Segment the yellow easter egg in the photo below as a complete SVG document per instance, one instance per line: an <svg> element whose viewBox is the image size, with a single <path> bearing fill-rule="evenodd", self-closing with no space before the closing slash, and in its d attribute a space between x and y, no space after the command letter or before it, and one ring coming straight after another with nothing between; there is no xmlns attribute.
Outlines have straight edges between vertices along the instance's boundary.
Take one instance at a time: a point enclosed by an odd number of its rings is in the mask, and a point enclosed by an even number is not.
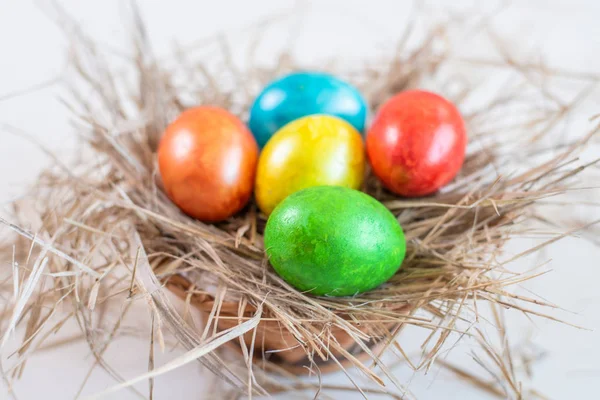
<svg viewBox="0 0 600 400"><path fill-rule="evenodd" d="M259 158L256 179L255 194L258 205L265 214L270 214L277 205L289 195L302 189L315 186L341 186L359 190L363 180L365 167L365 155L362 137L354 127L340 118L326 115L311 115L292 121L275 133L267 143Z"/></svg>

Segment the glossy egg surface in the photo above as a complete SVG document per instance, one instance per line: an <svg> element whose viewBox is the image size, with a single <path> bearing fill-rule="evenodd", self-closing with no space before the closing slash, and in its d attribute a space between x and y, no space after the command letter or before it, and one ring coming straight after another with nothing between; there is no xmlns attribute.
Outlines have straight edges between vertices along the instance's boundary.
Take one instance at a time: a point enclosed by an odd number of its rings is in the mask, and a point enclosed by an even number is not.
<svg viewBox="0 0 600 400"><path fill-rule="evenodd" d="M260 209L267 215L287 196L299 190L313 186L330 185L343 186L355 189L360 188L363 180L365 165L364 148L361 135L347 122L336 117L324 115L314 115L301 118L286 125L275 134L260 154L256 177L255 196Z"/></svg>
<svg viewBox="0 0 600 400"><path fill-rule="evenodd" d="M368 157L374 172L388 189L400 195L410 197L432 194L448 183L457 175L464 161L467 142L467 136L464 122L457 108L449 101L434 93L418 90L412 90L399 93L386 102L379 111L367 135L366 142Z"/></svg>
<svg viewBox="0 0 600 400"><path fill-rule="evenodd" d="M268 220L265 230L265 248L271 265L282 278L299 290L322 296L349 296L370 290L382 284L394 275L400 267L405 255L406 245L403 231L393 214L375 199L359 191L336 186L319 186L302 190L287 197L274 211Z"/></svg>
<svg viewBox="0 0 600 400"><path fill-rule="evenodd" d="M274 81L267 85L255 100L250 110L249 125L260 147L264 146L274 133L288 123L303 116L318 114L324 114L336 116L345 120L357 130L363 133L367 112L366 102L356 88L345 82L331 75L318 72L297 72L285 76Z"/></svg>
<svg viewBox="0 0 600 400"><path fill-rule="evenodd" d="M159 168L165 190L170 199L185 213L202 221L213 222L226 219L241 209L249 201L253 189L258 153L258 147L252 135L245 125L235 116L222 108L203 106L186 110L173 122L168 127L159 144L158 153Z"/></svg>

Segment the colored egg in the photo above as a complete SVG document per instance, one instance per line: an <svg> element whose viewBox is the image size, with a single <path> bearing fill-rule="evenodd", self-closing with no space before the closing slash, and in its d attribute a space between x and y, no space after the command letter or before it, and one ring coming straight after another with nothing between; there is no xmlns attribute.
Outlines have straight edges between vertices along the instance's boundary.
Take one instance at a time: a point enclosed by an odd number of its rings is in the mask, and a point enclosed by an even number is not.
<svg viewBox="0 0 600 400"><path fill-rule="evenodd" d="M267 215L287 196L297 191L312 186L335 185L358 189L362 184L365 166L364 148L362 138L356 129L345 121L336 117L324 115L314 115L301 118L286 125L275 134L265 147L260 155L257 169L255 195L259 208Z"/></svg>
<svg viewBox="0 0 600 400"><path fill-rule="evenodd" d="M274 211L269 218L264 233L265 249L271 265L284 280L301 291L306 291L314 295L343 296L353 295L373 289L385 282L395 274L400 267L405 256L406 246L403 231L393 214L378 201L362 192L342 187L328 186L319 186L302 190L287 197Z"/></svg>
<svg viewBox="0 0 600 400"><path fill-rule="evenodd" d="M367 153L374 172L388 189L400 195L410 197L432 194L449 182L457 175L464 161L467 142L465 124L458 110L451 102L436 94L419 90L413 90L400 93L385 103L376 116L366 138Z"/></svg>
<svg viewBox="0 0 600 400"><path fill-rule="evenodd" d="M345 120L361 133L364 129L367 110L365 101L357 89L345 82L333 76L324 73L314 72L299 72L287 75L271 83L259 94L250 110L249 125L260 147L264 146L274 133L288 123L301 117L314 114L325 114L337 116Z"/></svg>
<svg viewBox="0 0 600 400"><path fill-rule="evenodd" d="M170 199L185 213L203 221L212 222L226 219L241 209L248 201L252 193L258 154L258 147L251 133L239 119L227 111L217 107L202 106L186 110L168 126L160 142L158 150L158 164L165 190Z"/></svg>

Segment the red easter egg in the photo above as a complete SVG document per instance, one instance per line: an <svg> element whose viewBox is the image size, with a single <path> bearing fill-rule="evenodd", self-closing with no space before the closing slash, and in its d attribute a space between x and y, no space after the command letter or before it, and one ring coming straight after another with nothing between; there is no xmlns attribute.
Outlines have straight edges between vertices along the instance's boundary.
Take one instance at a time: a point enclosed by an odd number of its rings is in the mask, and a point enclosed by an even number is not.
<svg viewBox="0 0 600 400"><path fill-rule="evenodd" d="M368 156L374 172L388 189L399 195L410 197L427 195L435 192L454 178L464 162L467 139L465 124L457 108L449 101L434 93L418 90L412 90L399 93L384 104L379 111L367 135L366 142Z"/></svg>
<svg viewBox="0 0 600 400"><path fill-rule="evenodd" d="M160 173L167 195L183 212L202 221L213 222L226 219L245 206L252 194L258 155L258 147L253 136L247 128L237 117L225 110L217 107L202 106L186 110L173 122L168 126L158 148L158 161Z"/></svg>

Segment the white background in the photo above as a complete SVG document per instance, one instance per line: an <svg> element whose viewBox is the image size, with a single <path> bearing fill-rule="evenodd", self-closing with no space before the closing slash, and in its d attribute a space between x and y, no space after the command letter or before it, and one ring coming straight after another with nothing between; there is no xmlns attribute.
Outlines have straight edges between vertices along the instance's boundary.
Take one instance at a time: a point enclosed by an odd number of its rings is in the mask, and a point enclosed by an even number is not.
<svg viewBox="0 0 600 400"><path fill-rule="evenodd" d="M402 32L408 21L412 3L397 1L321 1L317 2L265 1L139 1L156 53L165 54L174 42L185 44L221 31L240 30L265 16L278 13L305 13L317 15L316 24L311 25L313 37L323 35L324 40L293 41L303 54L316 58L335 55L358 62L377 46L391 44ZM527 287L573 313L563 313L573 322L592 330L584 331L541 320L532 323L523 318L514 318L511 334L516 342L527 339L547 355L534 365L533 383L541 392L554 399L600 398L600 311L598 250L581 238L567 238L551 248L543 256L551 261L551 272ZM64 69L68 39L50 16L51 2L14 1L0 0L0 124L8 124L27 130L37 141L67 158L74 143L67 112L57 99L59 92L54 85L19 96L5 96L56 78ZM600 71L600 3L594 0L536 0L524 2L514 1L494 18L491 28L505 36L517 38L516 54L543 54L548 64L575 70ZM72 399L90 364L89 350L79 341L58 350L44 352L30 361L21 380L14 387L19 399ZM3 205L20 194L46 161L43 154L30 142L10 133L0 125L0 200ZM111 48L126 52L129 47L124 1L64 1L60 3L90 35ZM193 364L156 379L155 399L216 398L217 394L208 392L202 370ZM482 394L444 374L433 373L428 376L413 376L406 371L398 371L399 376L420 399L448 398L480 399ZM119 339L106 355L124 377L130 378L144 371L147 361L147 337L137 338ZM489 11L497 8L502 2L422 2L439 18L457 11L482 8ZM105 373L97 369L84 390L84 394L92 394L114 383ZM271 33L273 44L290 39L290 31L282 27L280 32ZM112 398L133 398L130 392L121 392ZM175 357L177 350L160 356L163 361ZM62 333L65 337L77 330L68 325ZM576 116L583 121L594 112L593 107L589 113ZM330 380L342 382L344 377L334 375ZM0 386L0 399L4 398L6 389ZM135 319L127 323L134 327ZM269 55L268 44L264 56Z"/></svg>

